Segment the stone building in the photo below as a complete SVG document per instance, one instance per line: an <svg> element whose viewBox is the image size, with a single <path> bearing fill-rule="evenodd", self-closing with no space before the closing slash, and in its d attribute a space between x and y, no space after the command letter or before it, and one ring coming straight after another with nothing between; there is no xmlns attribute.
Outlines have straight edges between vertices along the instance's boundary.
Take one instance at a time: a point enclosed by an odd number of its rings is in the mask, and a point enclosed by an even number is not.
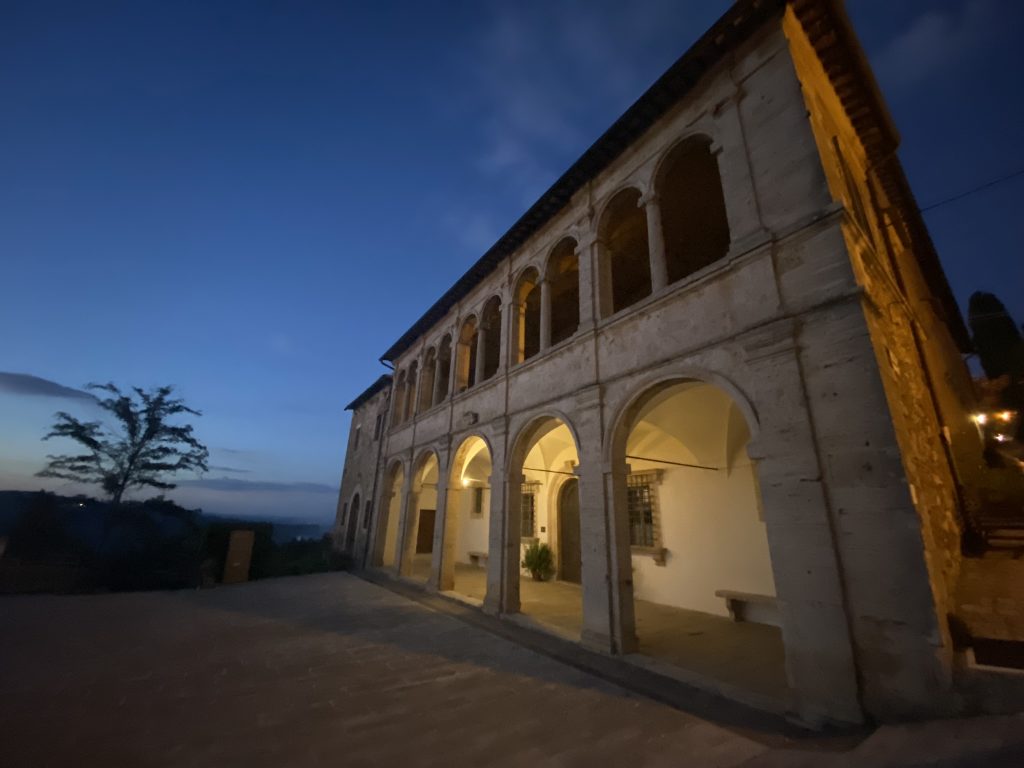
<svg viewBox="0 0 1024 768"><path fill-rule="evenodd" d="M899 139L840 2L828 0L740 0L708 31L381 357L394 368L355 400L335 539L357 562L674 677L813 724L946 714L966 708L949 621L961 562L961 492L979 453L966 368L967 333L895 153ZM534 581L521 566L524 549L535 541L551 547L556 571L549 581Z"/></svg>

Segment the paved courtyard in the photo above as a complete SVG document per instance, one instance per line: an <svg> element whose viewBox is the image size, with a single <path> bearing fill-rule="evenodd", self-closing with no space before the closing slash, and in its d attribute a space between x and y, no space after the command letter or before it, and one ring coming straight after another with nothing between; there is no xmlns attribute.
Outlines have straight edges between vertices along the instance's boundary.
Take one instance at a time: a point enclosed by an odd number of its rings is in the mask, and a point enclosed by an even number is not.
<svg viewBox="0 0 1024 768"><path fill-rule="evenodd" d="M564 765L695 766L1018 766L1024 764L1024 717L987 718L886 727L872 733L804 738L733 718L727 724L701 718L632 693L457 618L350 575L339 573L274 580L204 591L82 596L4 597L0 607L0 766L45 766Z"/></svg>

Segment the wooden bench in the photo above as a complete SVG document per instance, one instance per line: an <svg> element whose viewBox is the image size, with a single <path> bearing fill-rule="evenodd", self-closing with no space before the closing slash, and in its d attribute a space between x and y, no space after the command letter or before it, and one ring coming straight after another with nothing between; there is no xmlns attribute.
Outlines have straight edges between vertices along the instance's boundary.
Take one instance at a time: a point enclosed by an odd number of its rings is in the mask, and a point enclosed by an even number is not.
<svg viewBox="0 0 1024 768"><path fill-rule="evenodd" d="M470 551L467 553L470 560L470 564L477 567L485 567L487 562L488 556L486 552Z"/></svg>
<svg viewBox="0 0 1024 768"><path fill-rule="evenodd" d="M729 590L716 590L715 595L724 599L730 616L735 622L748 621L753 623L768 624L778 627L779 619L777 613L777 599L772 596Z"/></svg>

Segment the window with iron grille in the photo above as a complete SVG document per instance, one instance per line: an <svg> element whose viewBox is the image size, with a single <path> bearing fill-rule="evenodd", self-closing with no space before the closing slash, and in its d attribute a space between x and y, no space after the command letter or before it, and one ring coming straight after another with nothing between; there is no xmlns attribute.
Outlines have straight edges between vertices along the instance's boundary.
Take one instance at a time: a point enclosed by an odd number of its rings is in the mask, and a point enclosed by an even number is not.
<svg viewBox="0 0 1024 768"><path fill-rule="evenodd" d="M521 499L521 536L524 538L531 538L535 537L536 525L536 493L539 488L540 482L530 482L522 484Z"/></svg>
<svg viewBox="0 0 1024 768"><path fill-rule="evenodd" d="M627 503L630 526L630 542L631 546L655 547L657 540L655 527L656 519L656 505L654 489L656 482L656 477L652 472L642 474L631 474L627 476Z"/></svg>
<svg viewBox="0 0 1024 768"><path fill-rule="evenodd" d="M476 517L481 517L483 514L483 503L484 487L475 487L473 490L473 502L472 515Z"/></svg>

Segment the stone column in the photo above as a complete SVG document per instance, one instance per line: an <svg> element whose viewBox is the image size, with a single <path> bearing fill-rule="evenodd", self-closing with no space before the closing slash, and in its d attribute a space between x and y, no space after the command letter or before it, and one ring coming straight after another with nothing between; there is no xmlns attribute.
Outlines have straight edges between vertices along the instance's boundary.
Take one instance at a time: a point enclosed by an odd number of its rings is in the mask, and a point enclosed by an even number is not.
<svg viewBox="0 0 1024 768"><path fill-rule="evenodd" d="M526 477L520 473L514 476L506 475L503 461L501 465L495 462L491 477L491 499L488 558L487 590L484 609L491 613L517 613L520 609L520 561L521 543L519 510L521 503L521 487Z"/></svg>
<svg viewBox="0 0 1024 768"><path fill-rule="evenodd" d="M431 582L440 591L448 591L454 589L455 557L455 545L464 489L460 487L448 487L446 482L445 499L443 507L440 501L440 489L439 496L438 510L442 517L438 519L437 527L440 533L435 535Z"/></svg>
<svg viewBox="0 0 1024 768"><path fill-rule="evenodd" d="M447 473L439 464L439 477L436 491L437 495L435 525L433 535L433 548L430 574L427 585L429 589L440 591L449 590L453 587L451 583L446 584L444 577L445 566L451 559L446 548L446 542L451 542L452 553L454 549L454 536L448 536L450 510L448 506L448 499L453 490L448 490Z"/></svg>
<svg viewBox="0 0 1024 768"><path fill-rule="evenodd" d="M626 504L625 465L613 467L602 464L601 445L601 404L599 387L593 386L579 393L576 420L580 443L580 463L575 472L579 479L580 531L582 566L583 624L580 643L601 652L627 653L636 649L632 584L632 572Z"/></svg>
<svg viewBox="0 0 1024 768"><path fill-rule="evenodd" d="M498 373L503 372L509 367L511 322L512 317L511 304L507 297L502 296L499 337L499 356Z"/></svg>
<svg viewBox="0 0 1024 768"><path fill-rule="evenodd" d="M478 326L477 331L477 348L475 366L475 382L477 386L484 381L485 363L485 356L487 343L488 327L481 322Z"/></svg>
<svg viewBox="0 0 1024 768"><path fill-rule="evenodd" d="M409 576L412 571L412 560L407 551L406 541L411 537L410 528L415 528L415 517L410 512L414 495L411 491L409 478L404 478L399 511L400 515L399 526L396 539L395 567L400 576Z"/></svg>
<svg viewBox="0 0 1024 768"><path fill-rule="evenodd" d="M551 338L552 334L551 323L551 288L549 280L546 277L541 280L539 285L541 293L540 320L540 349L545 350L551 346Z"/></svg>
<svg viewBox="0 0 1024 768"><path fill-rule="evenodd" d="M645 209L647 224L650 266L652 289L652 294L656 294L668 284L668 279L665 247L661 219L661 213L657 194L651 191L641 197L638 203Z"/></svg>

